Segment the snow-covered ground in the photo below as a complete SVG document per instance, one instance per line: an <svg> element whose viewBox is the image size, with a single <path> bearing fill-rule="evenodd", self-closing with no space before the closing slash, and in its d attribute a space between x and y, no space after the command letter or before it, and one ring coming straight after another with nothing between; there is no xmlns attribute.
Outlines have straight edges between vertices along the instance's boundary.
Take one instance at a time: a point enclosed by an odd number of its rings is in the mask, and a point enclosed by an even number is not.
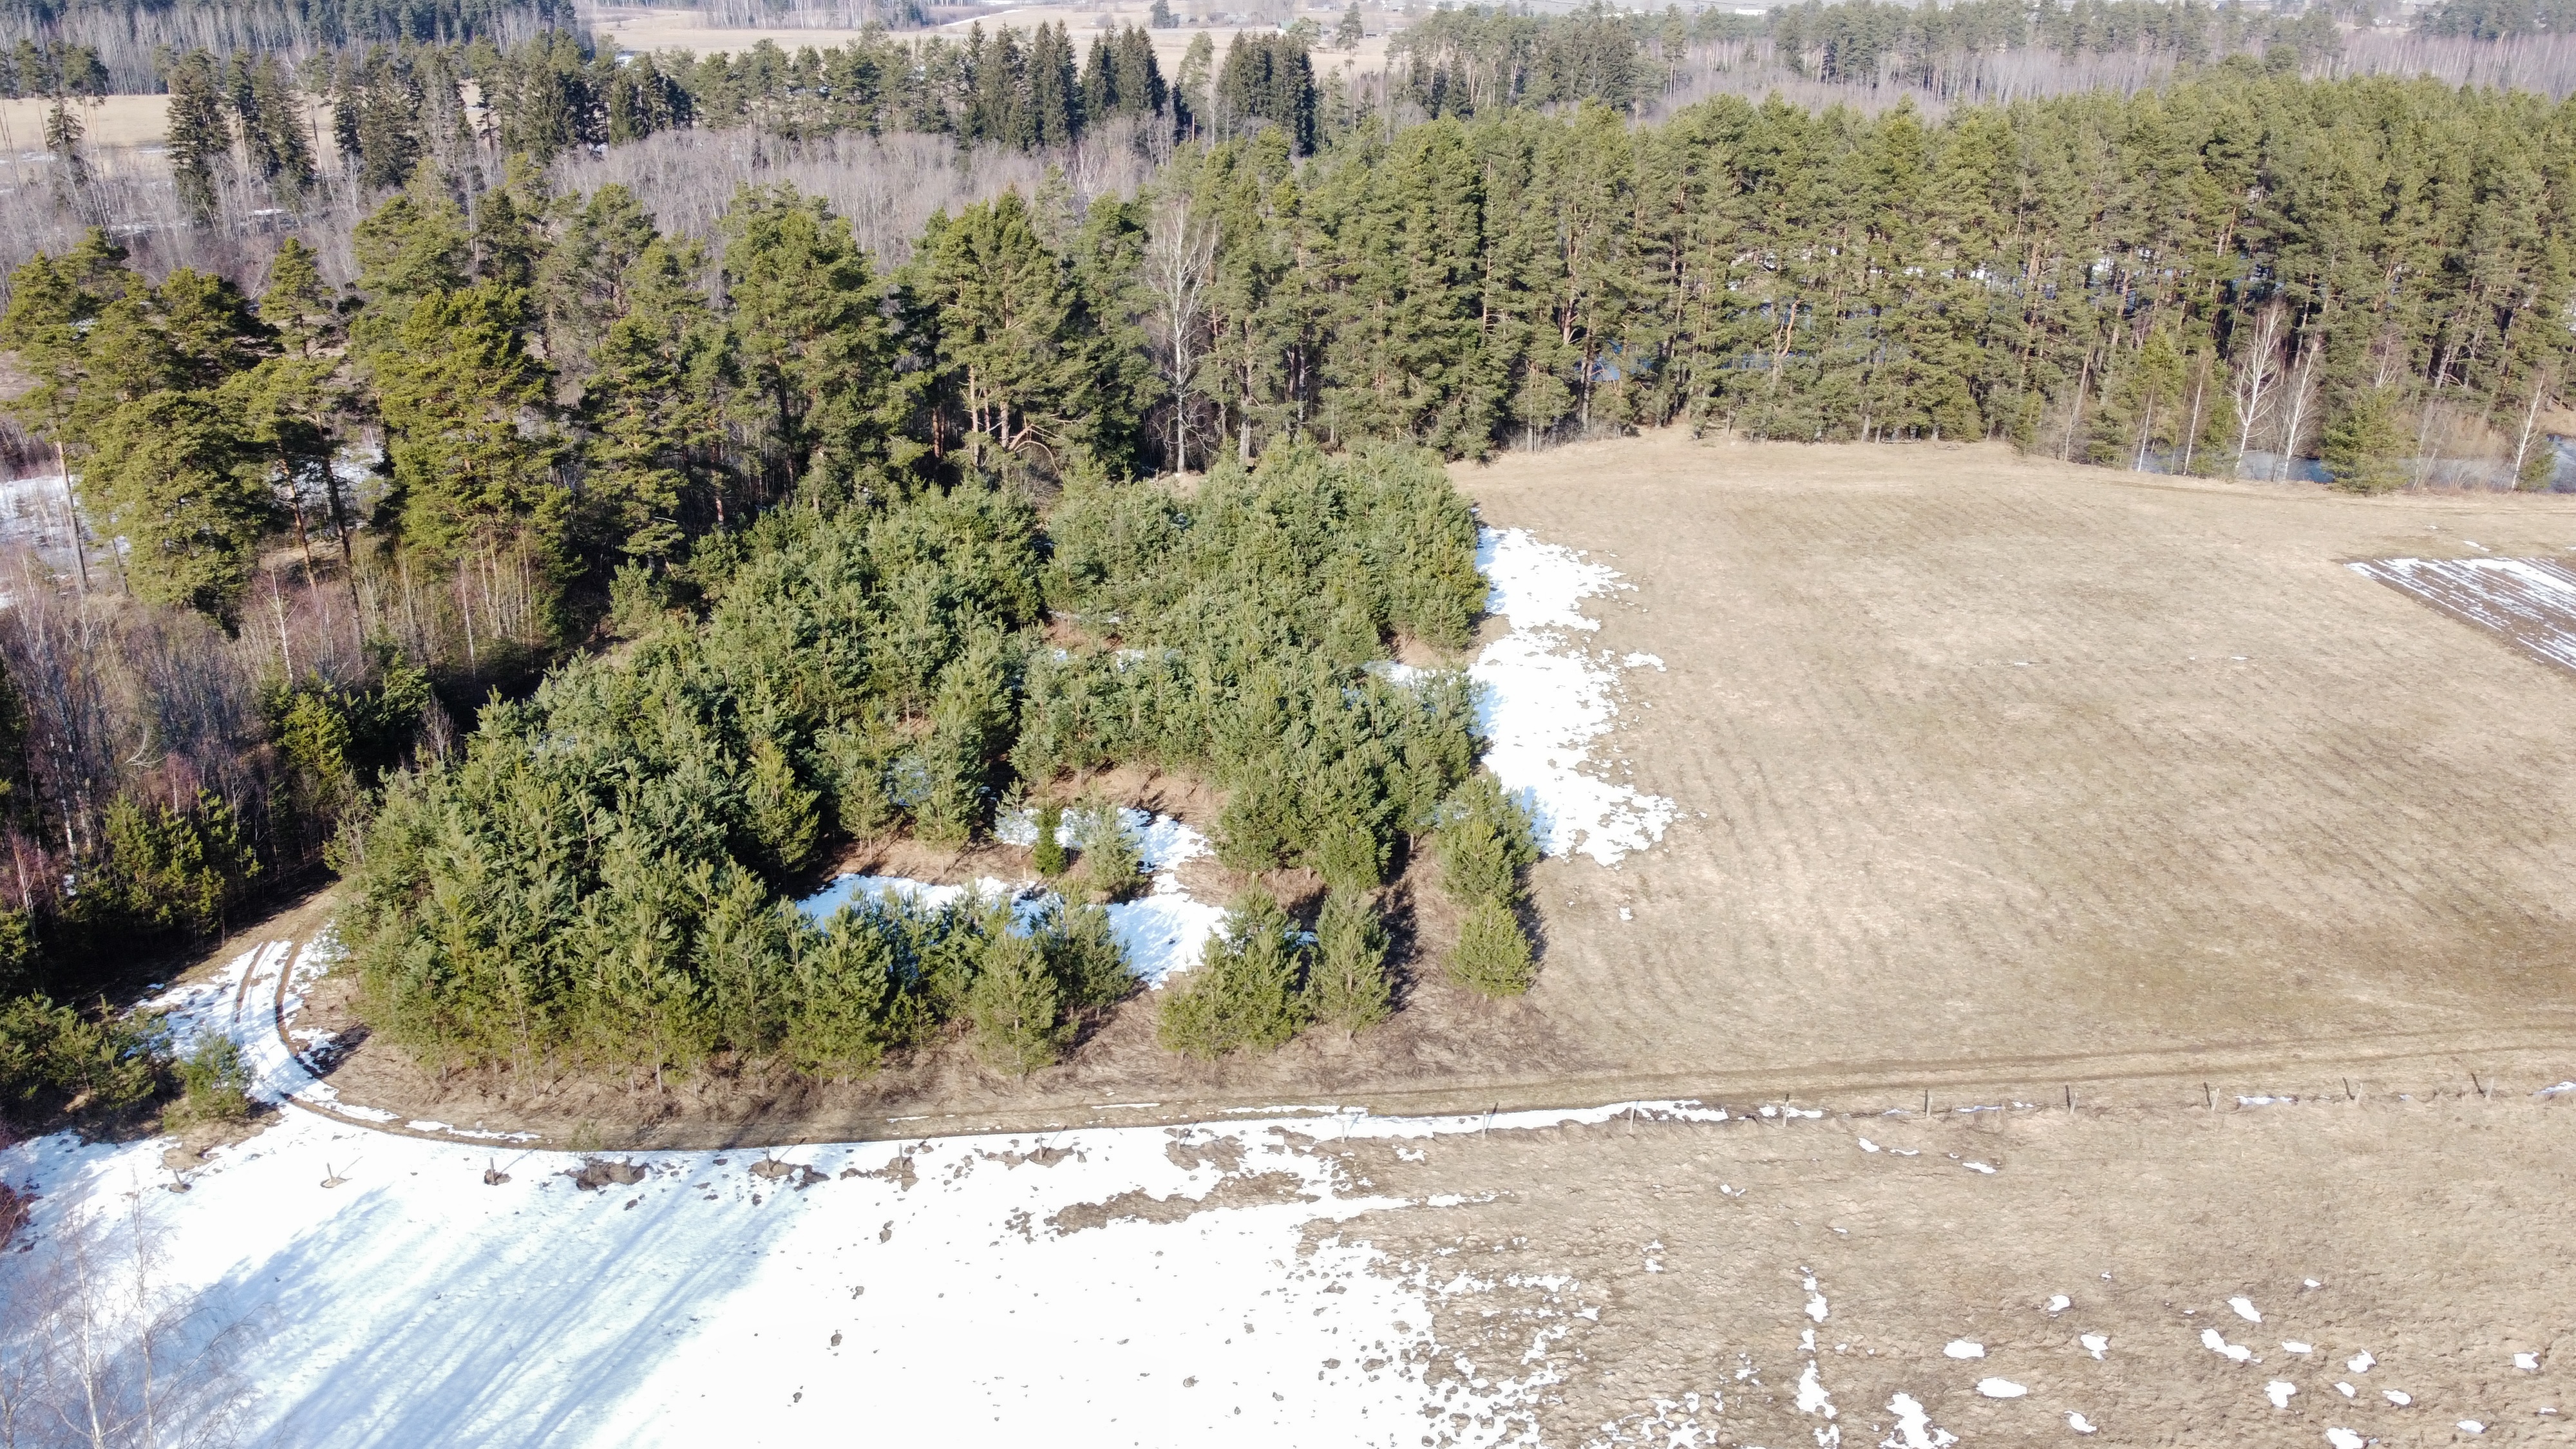
<svg viewBox="0 0 2576 1449"><path fill-rule="evenodd" d="M1609 731L1617 714L1621 669L1665 667L1653 655L1587 651L1580 639L1601 625L1581 612L1585 600L1633 587L1607 566L1587 562L1571 549L1541 542L1525 530L1479 528L1478 565L1490 584L1487 612L1510 619L1510 633L1485 648L1469 671L1481 690L1480 727L1491 743L1485 764L1535 815L1541 847L1548 855L1585 854L1607 867L1659 840L1676 813L1674 802L1601 777L1590 758L1590 744Z"/></svg>
<svg viewBox="0 0 2576 1449"><path fill-rule="evenodd" d="M2391 558L2352 562L2347 567L2414 595L2460 617L2503 634L2543 659L2576 669L2576 567L2557 559L2492 557L2451 559Z"/></svg>
<svg viewBox="0 0 2576 1449"><path fill-rule="evenodd" d="M1385 1120L1326 1108L1190 1128L1118 1128L753 1151L638 1152L595 1159L489 1141L385 1133L346 1119L286 1042L314 954L271 941L243 951L220 978L164 998L177 1039L231 1035L257 1073L256 1097L292 1105L266 1130L180 1175L161 1165L166 1140L88 1145L63 1135L0 1150L0 1181L38 1194L31 1234L41 1252L76 1218L140 1209L163 1235L163 1282L200 1298L199 1329L238 1328L258 1436L318 1445L800 1443L879 1435L957 1443L1411 1445L1519 1441L1536 1384L1493 1369L1434 1376L1433 1300L1487 1289L1471 1278L1401 1270L1329 1225L1404 1202L1340 1180L1318 1146L1345 1137L1415 1137L1612 1118L1632 1109ZM1725 1117L1695 1104L1641 1103L1642 1114L1688 1121ZM576 1182L589 1162L615 1163L630 1181Z"/></svg>

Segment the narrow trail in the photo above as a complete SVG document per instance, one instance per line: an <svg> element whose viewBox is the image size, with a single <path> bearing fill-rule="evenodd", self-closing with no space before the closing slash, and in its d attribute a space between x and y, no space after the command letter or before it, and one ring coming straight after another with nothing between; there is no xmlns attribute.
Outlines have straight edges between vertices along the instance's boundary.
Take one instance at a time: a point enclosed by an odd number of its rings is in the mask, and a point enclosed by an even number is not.
<svg viewBox="0 0 2576 1449"><path fill-rule="evenodd" d="M747 1149L985 1134L1217 1123L1248 1116L1313 1118L1321 1126L1350 1117L1451 1117L1591 1112L1634 1104L1699 1103L1749 1117L1789 1104L1845 1118L2011 1109L2205 1112L2239 1110L2237 1097L2290 1101L2506 1096L2536 1092L2576 1078L2576 1007L2479 1029L2349 1034L2329 1040L2256 1041L2174 1047L2165 1051L1819 1063L1791 1071L1718 1069L1695 1074L1621 1074L1343 1093L1331 1104L1282 1105L1274 1096L1161 1094L1157 1102L1090 1103L1060 1100L810 1123L762 1114L734 1123L692 1122L637 1147ZM561 1146L508 1122L473 1133L423 1129L373 1107L319 1099L294 1082L268 1083L281 1103L351 1127L436 1141L506 1142L515 1147ZM236 1016L268 960L277 962L264 1025L289 1063L315 1084L327 1084L329 1067L298 1048L290 1035L289 996L304 943L286 941L253 947L236 994Z"/></svg>

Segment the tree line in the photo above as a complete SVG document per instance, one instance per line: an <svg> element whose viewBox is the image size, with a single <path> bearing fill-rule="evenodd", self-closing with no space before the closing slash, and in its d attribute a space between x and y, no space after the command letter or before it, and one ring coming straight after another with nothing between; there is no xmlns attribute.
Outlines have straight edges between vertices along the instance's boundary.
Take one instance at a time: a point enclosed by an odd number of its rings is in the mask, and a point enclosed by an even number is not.
<svg viewBox="0 0 2576 1449"><path fill-rule="evenodd" d="M575 9L559 0L242 0L11 0L0 8L0 44L79 49L99 64L103 90L140 95L160 90L168 57L198 48L227 56L238 51L274 51L293 62L315 52L373 43L455 43L482 36L510 44L538 31L573 24Z"/></svg>
<svg viewBox="0 0 2576 1449"><path fill-rule="evenodd" d="M1198 36L1176 81L1167 81L1141 28L1096 33L1082 55L1066 25L1041 25L1027 37L1006 26L988 36L979 23L964 38L895 39L877 26L847 45L789 52L765 39L740 54L621 54L595 49L570 32L550 31L506 48L481 39L457 45L366 46L319 57L294 72L274 55L183 53L165 66L172 165L197 196L210 195L211 170L235 154L292 209L319 165L332 160L369 190L401 187L425 157L455 170L474 144L543 164L573 149L627 144L673 128L756 129L784 138L912 132L1025 150L1061 149L1112 126L1132 142L1241 135L1261 126L1283 129L1298 155L1314 149L1320 118L1314 70L1303 45L1286 36L1236 36L1220 62L1207 35ZM332 115L327 146L292 105L299 88Z"/></svg>

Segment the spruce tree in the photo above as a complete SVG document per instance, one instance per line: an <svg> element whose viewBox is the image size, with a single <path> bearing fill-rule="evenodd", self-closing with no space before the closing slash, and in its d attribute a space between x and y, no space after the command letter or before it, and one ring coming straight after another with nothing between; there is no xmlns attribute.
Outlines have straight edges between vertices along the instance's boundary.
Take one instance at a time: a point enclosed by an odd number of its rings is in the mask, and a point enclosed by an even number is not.
<svg viewBox="0 0 2576 1449"><path fill-rule="evenodd" d="M1523 875L1539 858L1528 812L1506 795L1491 773L1477 773L1464 780L1443 807L1437 843L1446 894L1463 906L1488 899L1514 905L1522 899Z"/></svg>
<svg viewBox="0 0 2576 1449"><path fill-rule="evenodd" d="M1049 800L1035 809L1035 837L1033 849L1033 865L1042 877L1052 880L1063 874L1068 864L1064 847L1057 835L1064 816L1061 804Z"/></svg>
<svg viewBox="0 0 2576 1449"><path fill-rule="evenodd" d="M1115 805L1094 802L1076 812L1079 823L1080 870L1086 894L1096 900L1113 903L1128 900L1143 887L1141 853Z"/></svg>
<svg viewBox="0 0 2576 1449"><path fill-rule="evenodd" d="M2326 428L2319 455L2336 486L2346 491L2367 494L2385 493L2404 486L2408 478L2408 457L2412 441L2397 420L2391 389L2358 388Z"/></svg>
<svg viewBox="0 0 2576 1449"><path fill-rule="evenodd" d="M213 58L203 51L191 51L172 64L168 73L167 150L174 182L182 202L200 223L211 220L215 211L217 172L230 163L232 138L225 119L225 96Z"/></svg>

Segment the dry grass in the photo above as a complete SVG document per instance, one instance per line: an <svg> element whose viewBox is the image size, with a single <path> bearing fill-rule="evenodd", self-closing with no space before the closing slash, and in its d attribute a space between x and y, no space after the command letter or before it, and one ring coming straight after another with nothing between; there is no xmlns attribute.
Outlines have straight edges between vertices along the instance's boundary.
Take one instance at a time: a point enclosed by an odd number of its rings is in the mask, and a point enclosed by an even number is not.
<svg viewBox="0 0 2576 1449"><path fill-rule="evenodd" d="M1907 1393L1963 1444L2223 1445L2315 1449L2339 1426L2386 1444L2566 1444L2569 1260L2531 1247L2576 1231L2564 1145L2576 1102L2537 1100L2516 1094L2408 1102L2385 1096L2251 1108L2023 1112L1692 1126L1644 1123L1433 1139L1400 1158L1393 1143L1319 1143L1375 1192L1424 1204L1308 1229L1372 1243L1437 1286L1435 1386L1470 1362L1487 1381L1550 1373L1534 1413L1545 1444L1810 1444L1828 1421L1796 1403L1810 1361L1848 1447L1899 1443L1891 1401ZM1989 1375L2022 1385L2028 1397L1998 1402L1974 1390ZM2205 1329L2254 1355L2242 1364L2204 1347ZM1981 1343L1983 1359L1948 1359L1952 1339ZM2298 1389L2284 1410L2264 1395L2275 1379ZM2257 1326L2228 1307L2241 1294L2264 1316ZM2071 1433L2067 1413L2084 1413L2098 1436ZM2077 1342L2085 1333L2109 1339L2100 1360ZM2488 1426L2482 1439L2453 1433L2463 1418ZM2538 1353L2538 1372L2516 1370L2514 1352ZM1809 1318L1810 1283L1828 1313Z"/></svg>
<svg viewBox="0 0 2576 1449"><path fill-rule="evenodd" d="M2032 1082L2186 1071L2196 1062L2291 1065L2576 1038L2576 740L2566 730L2576 679L2339 566L2377 554L2560 554L2576 546L2576 512L2562 500L2478 495L2349 499L2300 485L2231 486L2027 462L1997 448L1708 446L1671 433L1458 469L1488 518L1602 555L1640 587L1610 606L1596 647L1659 653L1670 672L1636 674L1613 767L1682 808L1669 839L1613 874L1576 861L1541 869L1552 951L1533 1005L1612 1078L1714 1086L1945 1079Z"/></svg>

